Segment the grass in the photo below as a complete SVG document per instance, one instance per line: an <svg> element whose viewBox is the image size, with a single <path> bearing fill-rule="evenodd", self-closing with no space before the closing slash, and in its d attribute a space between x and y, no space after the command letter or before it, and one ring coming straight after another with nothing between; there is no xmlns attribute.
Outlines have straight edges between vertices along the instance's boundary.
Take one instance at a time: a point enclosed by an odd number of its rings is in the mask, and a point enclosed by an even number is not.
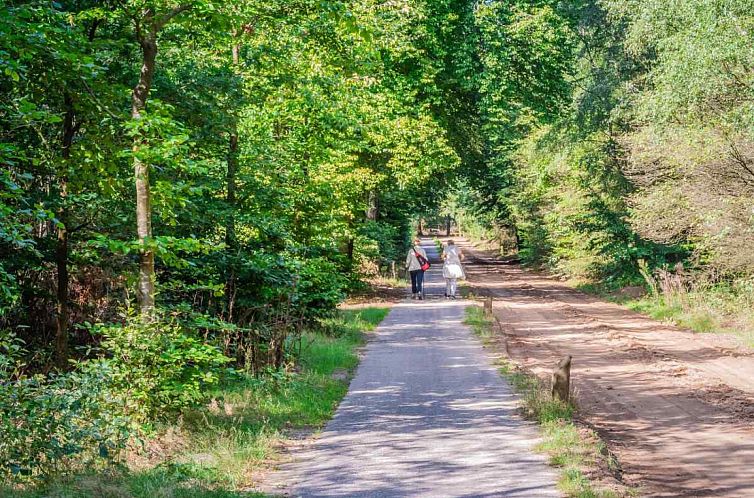
<svg viewBox="0 0 754 498"><path fill-rule="evenodd" d="M712 286L701 286L681 295L663 295L655 296L650 294L637 298L622 295L602 285L591 283L582 283L575 286L580 290L623 305L630 309L655 319L700 333L726 333L738 336L748 347L754 347L754 282L736 282L732 284L720 284Z"/></svg>
<svg viewBox="0 0 754 498"><path fill-rule="evenodd" d="M276 457L279 445L289 432L298 429L306 430L320 428L330 419L348 387L348 381L334 373L352 371L358 363L357 350L364 342L364 333L373 330L390 310L383 308L365 308L358 310L343 310L334 318L323 321L321 331L304 334L296 372L273 372L262 378L242 377L229 382L212 393L212 400L207 406L184 413L179 423L163 429L157 438L147 442L147 446L163 456L157 458L132 455L124 468L113 468L94 474L80 475L55 481L34 489L0 489L0 496L19 498L88 498L92 496L122 498L248 498L265 496L248 490L253 486L260 472L264 471Z"/></svg>
<svg viewBox="0 0 754 498"><path fill-rule="evenodd" d="M374 286L394 288L405 288L406 284L406 279L404 278L385 276L379 275L377 276L371 277L367 280L370 286Z"/></svg>
<svg viewBox="0 0 754 498"><path fill-rule="evenodd" d="M552 399L550 392L544 382L536 376L519 368L507 359L500 359L499 370L521 397L521 407L526 417L538 423L542 437L542 441L535 450L548 454L550 464L560 469L559 488L566 496L577 498L610 498L631 495L635 492L627 489L619 493L613 490L600 487L591 481L584 469L603 467L613 470L618 465L610 456L605 445L594 432L577 426L574 421L575 405ZM493 320L485 316L481 306L468 306L465 321L485 344L491 344L495 336Z"/></svg>

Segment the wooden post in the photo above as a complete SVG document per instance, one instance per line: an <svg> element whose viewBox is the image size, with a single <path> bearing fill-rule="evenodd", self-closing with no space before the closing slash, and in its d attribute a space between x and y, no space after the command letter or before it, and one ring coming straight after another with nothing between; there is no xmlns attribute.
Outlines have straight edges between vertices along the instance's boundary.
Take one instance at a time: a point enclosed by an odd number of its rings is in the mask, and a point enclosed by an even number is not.
<svg viewBox="0 0 754 498"><path fill-rule="evenodd" d="M570 395L570 370L572 357L569 355L559 361L559 362L552 374L552 395L553 399L559 399L564 402L568 403Z"/></svg>
<svg viewBox="0 0 754 498"><path fill-rule="evenodd" d="M484 307L484 315L488 317L492 316L493 310L493 300L491 296L489 296L485 298Z"/></svg>

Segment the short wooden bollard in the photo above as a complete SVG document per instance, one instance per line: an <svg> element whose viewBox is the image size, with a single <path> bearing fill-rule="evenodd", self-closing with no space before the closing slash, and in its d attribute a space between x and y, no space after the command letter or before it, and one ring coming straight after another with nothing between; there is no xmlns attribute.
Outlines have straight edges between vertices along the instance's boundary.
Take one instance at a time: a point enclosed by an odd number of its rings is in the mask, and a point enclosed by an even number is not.
<svg viewBox="0 0 754 498"><path fill-rule="evenodd" d="M489 317L492 316L493 310L493 301L492 297L486 297L484 303L484 315Z"/></svg>
<svg viewBox="0 0 754 498"><path fill-rule="evenodd" d="M552 373L552 395L553 399L559 399L564 402L568 403L570 396L570 373L572 356L568 355L559 361L558 365Z"/></svg>

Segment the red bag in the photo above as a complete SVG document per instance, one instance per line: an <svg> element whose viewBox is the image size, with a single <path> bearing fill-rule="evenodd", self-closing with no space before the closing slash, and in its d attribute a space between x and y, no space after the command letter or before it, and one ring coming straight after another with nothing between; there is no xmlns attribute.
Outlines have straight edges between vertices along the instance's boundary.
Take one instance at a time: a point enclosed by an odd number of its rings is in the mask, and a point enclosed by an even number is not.
<svg viewBox="0 0 754 498"><path fill-rule="evenodd" d="M427 271L431 266L428 260L423 256L415 250L414 251L415 255L422 271Z"/></svg>

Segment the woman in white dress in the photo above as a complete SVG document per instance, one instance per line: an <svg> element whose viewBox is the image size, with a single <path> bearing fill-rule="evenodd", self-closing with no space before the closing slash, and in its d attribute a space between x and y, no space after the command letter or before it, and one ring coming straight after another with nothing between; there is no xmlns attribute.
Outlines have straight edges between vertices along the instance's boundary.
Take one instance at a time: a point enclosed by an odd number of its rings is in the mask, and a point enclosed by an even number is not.
<svg viewBox="0 0 754 498"><path fill-rule="evenodd" d="M465 278L465 274L461 262L463 258L463 253L455 245L453 240L449 240L443 251L442 258L444 260L443 271L443 275L446 281L446 289L445 296L452 299L456 299L457 280Z"/></svg>

